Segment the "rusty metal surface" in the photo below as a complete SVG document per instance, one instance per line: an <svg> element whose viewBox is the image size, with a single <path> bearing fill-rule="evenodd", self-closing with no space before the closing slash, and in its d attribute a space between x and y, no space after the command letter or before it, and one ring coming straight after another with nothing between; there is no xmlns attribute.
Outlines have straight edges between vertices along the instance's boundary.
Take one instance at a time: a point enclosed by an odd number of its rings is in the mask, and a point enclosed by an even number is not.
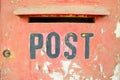
<svg viewBox="0 0 120 80"><path fill-rule="evenodd" d="M120 80L120 1L118 0L28 0L30 1L24 0L1 0L0 22L0 76L0 80ZM56 6L54 5L61 6L81 6L79 5L88 6L99 6L103 7L108 10L110 14L106 16L91 16L95 18L95 23L30 23L29 21L29 17L33 15L25 16L16 16L14 13L15 10L19 8L37 7L48 6ZM58 34L60 38L60 52L58 57L54 58L49 58L52 57L47 55L46 49L47 41L49 41L48 36L48 35L53 32L54 32ZM37 34L35 33L44 35L43 36L43 45L41 49L36 49L36 54L35 52L36 57L35 59L31 59L30 50L31 40L30 38L32 33ZM76 50L76 56L72 59L67 59L69 58L64 55L64 52L67 52L72 53L72 49L71 49L66 45L67 43L65 39L66 34L68 38L72 34L67 35L67 34L72 32L77 36L77 40L75 41L71 38L70 42L75 46ZM89 53L90 51L89 58L85 59L85 40L86 34L82 34L85 33L93 33L94 35L95 36L91 37L90 36ZM55 45L55 40L53 40L52 45L52 50L54 53ZM38 39L35 39L35 44L42 44L38 42Z"/></svg>

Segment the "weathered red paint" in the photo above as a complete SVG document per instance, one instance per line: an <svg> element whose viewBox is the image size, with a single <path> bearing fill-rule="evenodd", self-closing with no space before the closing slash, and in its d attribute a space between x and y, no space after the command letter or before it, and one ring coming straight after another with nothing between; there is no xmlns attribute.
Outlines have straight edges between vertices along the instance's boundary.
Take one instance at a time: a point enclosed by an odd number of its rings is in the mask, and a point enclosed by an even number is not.
<svg viewBox="0 0 120 80"><path fill-rule="evenodd" d="M118 79L110 78L115 74L113 71L116 64L120 64L119 58L120 52L120 37L116 37L116 35L114 32L116 29L117 23L120 19L120 1L118 0L28 0L30 1L24 0L1 0L1 9L0 13L1 17L0 24L0 43L1 41L0 48L0 79L3 80L56 80L55 76L59 77L58 78L57 80L119 80L120 74L120 72L118 76L114 76ZM33 23L28 23L28 17L34 15L28 15L18 16L13 12L15 11L19 8L40 7L53 6L75 6L73 5L79 6L81 5L86 6L100 6L108 10L111 14L104 16L97 15L95 19L95 23L90 24L88 23ZM45 52L45 47L40 50L37 50L36 57L36 59L32 60L30 58L29 42L29 38L31 33L41 33L45 35L51 32L57 32L63 40L61 42L61 49L62 49L59 57L55 59L52 59L47 56ZM71 60L67 60L63 55L63 52L66 47L63 43L65 34L70 33L68 32L73 32L77 34L78 38L78 41L76 45L77 47L77 54L75 58ZM84 39L80 37L81 32L82 33L94 33L94 37L91 39L90 44L90 58L85 60L84 55ZM11 56L7 58L3 56L3 51L7 49L11 51ZM75 65L76 63L78 66L74 68L71 66ZM66 62L67 67L66 68L63 64ZM68 71L63 70L65 67ZM40 15L36 13L35 13L38 17ZM117 67L120 69L120 66ZM92 10L91 13L92 15Z"/></svg>

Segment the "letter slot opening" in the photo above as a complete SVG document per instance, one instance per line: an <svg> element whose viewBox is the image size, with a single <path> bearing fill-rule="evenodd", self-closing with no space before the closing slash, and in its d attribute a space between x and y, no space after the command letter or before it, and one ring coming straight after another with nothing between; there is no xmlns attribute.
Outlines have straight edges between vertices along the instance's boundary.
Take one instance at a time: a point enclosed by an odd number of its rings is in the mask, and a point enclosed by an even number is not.
<svg viewBox="0 0 120 80"><path fill-rule="evenodd" d="M29 17L29 23L95 23L95 17L66 17L62 16L64 17Z"/></svg>

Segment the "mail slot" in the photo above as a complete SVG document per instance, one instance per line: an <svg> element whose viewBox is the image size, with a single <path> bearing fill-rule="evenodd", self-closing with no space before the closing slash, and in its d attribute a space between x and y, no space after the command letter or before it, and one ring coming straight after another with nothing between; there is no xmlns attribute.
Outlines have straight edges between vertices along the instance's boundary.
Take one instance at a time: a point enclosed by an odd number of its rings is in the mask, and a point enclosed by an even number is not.
<svg viewBox="0 0 120 80"><path fill-rule="evenodd" d="M0 46L0 80L120 80L120 33L119 35L120 29L120 1L116 0L105 1L97 0L40 0L42 1L36 0L32 0L28 1L24 0L1 0L1 9L0 13L1 15L0 38L1 43Z"/></svg>

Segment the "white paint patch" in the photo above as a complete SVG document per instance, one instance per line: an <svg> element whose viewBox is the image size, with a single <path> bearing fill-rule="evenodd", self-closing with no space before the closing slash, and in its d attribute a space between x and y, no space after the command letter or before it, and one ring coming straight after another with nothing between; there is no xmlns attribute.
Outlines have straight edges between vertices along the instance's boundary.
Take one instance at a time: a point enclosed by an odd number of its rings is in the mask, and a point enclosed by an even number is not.
<svg viewBox="0 0 120 80"><path fill-rule="evenodd" d="M114 75L110 78L113 80L120 80L120 63L119 63L115 66L114 73Z"/></svg>
<svg viewBox="0 0 120 80"><path fill-rule="evenodd" d="M44 44L43 49L45 53L46 51L46 44Z"/></svg>
<svg viewBox="0 0 120 80"><path fill-rule="evenodd" d="M74 69L70 69L69 72L69 74L73 74L74 73Z"/></svg>
<svg viewBox="0 0 120 80"><path fill-rule="evenodd" d="M68 73L69 66L71 62L71 60L65 60L67 61L61 60L62 68L62 69L64 72L65 73L64 76L65 77Z"/></svg>
<svg viewBox="0 0 120 80"><path fill-rule="evenodd" d="M47 61L47 62L44 63L43 69L42 69L44 73L48 74L49 72L48 67L51 63Z"/></svg>
<svg viewBox="0 0 120 80"><path fill-rule="evenodd" d="M80 66L75 63L73 63L72 66L72 68L80 68Z"/></svg>
<svg viewBox="0 0 120 80"><path fill-rule="evenodd" d="M105 31L102 27L101 30L102 35Z"/></svg>
<svg viewBox="0 0 120 80"><path fill-rule="evenodd" d="M90 80L94 80L92 75L90 78Z"/></svg>
<svg viewBox="0 0 120 80"><path fill-rule="evenodd" d="M79 80L80 77L81 76L75 73L73 75L75 79L75 80Z"/></svg>
<svg viewBox="0 0 120 80"><path fill-rule="evenodd" d="M40 70L40 67L38 63L36 62L35 66L35 70L38 71Z"/></svg>
<svg viewBox="0 0 120 80"><path fill-rule="evenodd" d="M70 79L68 80L74 80L74 77L70 77Z"/></svg>
<svg viewBox="0 0 120 80"><path fill-rule="evenodd" d="M4 71L4 74L10 73L11 71L11 69L10 68L6 68Z"/></svg>
<svg viewBox="0 0 120 80"><path fill-rule="evenodd" d="M98 60L98 56L96 55L95 54L94 61L97 61Z"/></svg>
<svg viewBox="0 0 120 80"><path fill-rule="evenodd" d="M58 72L54 72L48 75L52 78L54 79L52 80L64 80L64 78L62 74Z"/></svg>
<svg viewBox="0 0 120 80"><path fill-rule="evenodd" d="M82 76L82 80L86 79L85 78L85 76Z"/></svg>
<svg viewBox="0 0 120 80"><path fill-rule="evenodd" d="M117 22L116 30L113 32L116 34L116 38L120 38L120 22Z"/></svg>
<svg viewBox="0 0 120 80"><path fill-rule="evenodd" d="M103 68L102 64L99 64L100 68L100 72L103 73Z"/></svg>
<svg viewBox="0 0 120 80"><path fill-rule="evenodd" d="M93 65L93 69L96 70L97 66L98 65Z"/></svg>
<svg viewBox="0 0 120 80"><path fill-rule="evenodd" d="M70 80L79 80L80 79L80 75L75 73L73 73L73 74L70 78Z"/></svg>
<svg viewBox="0 0 120 80"><path fill-rule="evenodd" d="M99 64L101 75L104 77L102 78L106 78L107 77L104 72L103 67L103 65L101 64Z"/></svg>
<svg viewBox="0 0 120 80"><path fill-rule="evenodd" d="M66 46L64 51L68 52L69 50L68 46L67 48Z"/></svg>
<svg viewBox="0 0 120 80"><path fill-rule="evenodd" d="M42 57L44 54L43 50L40 50L42 51L40 52Z"/></svg>

